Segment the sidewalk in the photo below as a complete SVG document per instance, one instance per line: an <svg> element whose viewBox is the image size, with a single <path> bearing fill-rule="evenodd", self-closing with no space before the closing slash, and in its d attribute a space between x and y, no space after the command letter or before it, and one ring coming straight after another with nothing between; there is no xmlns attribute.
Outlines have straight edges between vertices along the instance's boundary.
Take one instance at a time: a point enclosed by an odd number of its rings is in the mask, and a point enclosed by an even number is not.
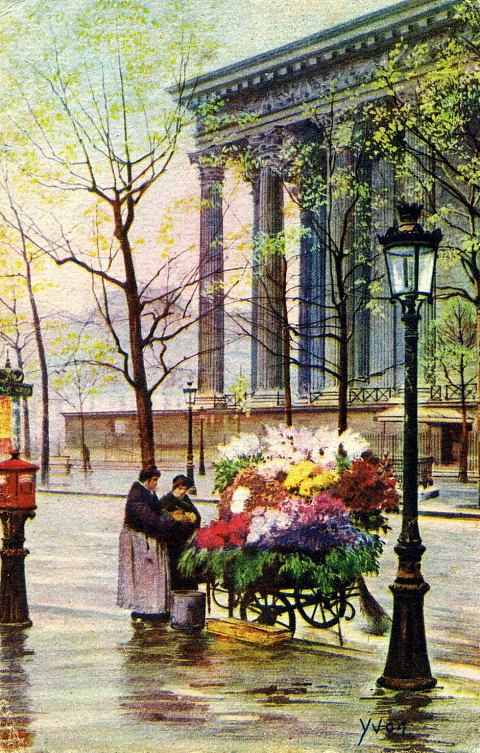
<svg viewBox="0 0 480 753"><path fill-rule="evenodd" d="M76 494L88 496L119 498L124 498L137 475L136 471L121 469L117 471L97 469L87 475L75 468L70 474L52 472L48 487L39 483L39 491L46 493ZM453 517L480 519L480 508L478 504L478 486L476 482L464 484L450 478L438 478L433 488L439 492L438 496L425 499L423 491L419 490L419 514L428 516ZM193 500L200 503L215 503L219 496L213 491L214 483L214 473L210 467L205 476L195 475L197 495ZM166 492L174 475L186 471L182 466L176 470L172 469L164 470L158 486L160 494Z"/></svg>

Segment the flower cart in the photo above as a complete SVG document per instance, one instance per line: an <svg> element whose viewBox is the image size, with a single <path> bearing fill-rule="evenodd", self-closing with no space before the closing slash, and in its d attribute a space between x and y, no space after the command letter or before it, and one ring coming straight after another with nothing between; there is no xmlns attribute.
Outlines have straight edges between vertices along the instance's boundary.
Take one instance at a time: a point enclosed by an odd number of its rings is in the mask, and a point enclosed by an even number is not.
<svg viewBox="0 0 480 753"><path fill-rule="evenodd" d="M295 630L297 613L312 627L326 629L354 617L356 611L350 599L359 595L357 583L365 575L376 574L383 543L379 534L389 530L385 513L398 510L396 481L388 467L371 453L363 439L349 431L340 436L335 431L268 427L260 438L252 434L240 435L220 449L221 458L216 467L216 488L220 493L219 518L198 531L182 558L181 565L185 573L207 582L209 600L244 620L287 628L293 634Z"/></svg>

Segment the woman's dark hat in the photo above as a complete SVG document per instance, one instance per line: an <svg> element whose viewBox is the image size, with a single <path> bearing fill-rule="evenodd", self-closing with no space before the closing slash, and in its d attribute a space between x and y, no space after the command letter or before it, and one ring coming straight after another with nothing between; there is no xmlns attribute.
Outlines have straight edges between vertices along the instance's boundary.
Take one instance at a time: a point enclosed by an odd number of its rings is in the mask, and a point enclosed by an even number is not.
<svg viewBox="0 0 480 753"><path fill-rule="evenodd" d="M141 470L139 474L139 481L143 483L153 478L159 478L161 475L161 471L155 466L151 466L150 468L145 470Z"/></svg>

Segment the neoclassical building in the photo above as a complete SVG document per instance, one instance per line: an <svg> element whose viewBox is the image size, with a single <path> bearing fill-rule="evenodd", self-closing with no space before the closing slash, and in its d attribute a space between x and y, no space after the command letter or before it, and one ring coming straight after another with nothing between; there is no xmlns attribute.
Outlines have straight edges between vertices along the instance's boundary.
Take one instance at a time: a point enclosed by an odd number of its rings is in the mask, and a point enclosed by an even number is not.
<svg viewBox="0 0 480 753"><path fill-rule="evenodd" d="M198 166L201 196L199 253L201 274L198 381L199 393L204 399L225 394L224 312L221 303L224 262L222 186L226 175L221 156L228 147L254 156L255 168L245 177L251 189L252 246L258 237L278 237L284 226L284 187L289 175L282 157L288 140L311 141L323 137L311 116L328 112L334 85L337 114L354 103L360 105L380 95L371 83L391 50L401 39L411 44L440 35L454 23L455 0L409 0L207 74L189 83L187 93L198 116L195 153L190 157ZM329 255L320 233L311 232L313 223L321 226L324 219L300 209L300 223L305 232L299 232L298 400L320 403L334 399L336 350L334 338L325 337L331 301ZM365 288L359 284L349 311L351 333L348 348L348 366L351 402L386 402L402 387L403 337L399 311L386 300L378 304L375 316L369 311ZM278 326L267 302L273 300L282 270L277 260L254 258L251 309L251 359L250 382L254 400L266 403L284 389L284 351ZM367 206L361 203L356 211L363 217L352 215L348 231L352 248L361 246L363 257L369 262L367 274L383 276L383 262L377 255L376 236L394 223L396 202L408 193L408 186L395 180L392 166L382 159L367 159L361 169L374 197L383 196L383 201ZM220 117L214 130L207 128L202 114L206 103L220 102ZM432 314L432 307L424 307L421 329L422 343ZM341 205L338 201L338 233L342 232Z"/></svg>
<svg viewBox="0 0 480 753"><path fill-rule="evenodd" d="M321 116L330 108L332 85L336 93L336 119L341 122L343 113L383 95L373 86L376 72L400 39L412 44L434 38L453 28L456 0L406 0L388 8L212 72L188 83L186 93L197 116L196 147L191 157L200 180L200 236L199 241L200 297L198 396L203 412L196 412L195 442L205 421L205 442L210 451L238 430L257 431L264 422L282 421L286 358L277 293L283 272L280 255L259 255L257 238L279 238L286 224L285 198L291 177L285 148L290 143L314 143L324 137L311 113ZM369 186L368 197L351 215L346 229L348 245L365 260L364 282L355 279L348 312L349 425L364 432L370 441L401 438L404 341L400 310L385 298L378 300L374 310L368 307L367 282L386 274L376 238L395 222L395 206L402 196L410 200L408 182L400 184L391 164L380 158L368 158L361 164L362 180ZM326 239L317 230L326 224L321 208L314 212L300 207L295 219L302 231L298 235L296 335L298 348L295 375L295 421L300 425L335 424L338 401L337 371L341 367L336 339L326 335L335 331L329 316L332 301L331 260ZM224 285L229 260L224 235L225 203L224 192L231 164L223 158L232 152L250 158L243 162L242 178L248 188L253 263L248 317L249 333L233 350L226 343L227 318ZM448 386L429 384L420 368L420 452L448 465L458 459L458 438L461 419L458 398ZM97 459L130 458L135 454L135 414L120 411L92 414L88 418L93 454ZM185 416L179 411L157 411L155 415L158 456L170 448L178 458L185 443ZM247 412L242 413L229 393L228 360L242 349L250 359L249 389L253 393ZM74 456L78 449L78 415L66 415L67 445ZM330 226L336 243L342 232L342 201L331 204ZM425 347L427 330L434 311L432 306L423 306L419 348ZM214 128L207 128L204 106L215 102L219 109ZM400 458L400 448L393 442L386 449ZM348 149L341 157L345 169L351 164ZM420 197L428 212L431 196Z"/></svg>

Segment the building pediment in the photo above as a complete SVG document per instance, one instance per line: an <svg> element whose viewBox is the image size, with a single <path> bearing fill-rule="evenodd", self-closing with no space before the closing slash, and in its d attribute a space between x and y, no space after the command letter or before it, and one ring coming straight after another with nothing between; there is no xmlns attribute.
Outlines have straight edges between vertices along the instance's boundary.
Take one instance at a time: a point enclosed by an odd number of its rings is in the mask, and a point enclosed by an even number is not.
<svg viewBox="0 0 480 753"><path fill-rule="evenodd" d="M373 62L379 62L388 49L401 39L417 41L427 35L438 34L453 22L454 10L459 0L407 0L387 8L317 33L292 43L211 72L187 83L186 92L191 98L191 105L193 109L212 98L219 97L227 100L231 109L255 112L263 119L283 112L283 123L288 121L288 110L322 98L328 91L333 79L337 80L337 90L351 88L369 80L374 72Z"/></svg>

